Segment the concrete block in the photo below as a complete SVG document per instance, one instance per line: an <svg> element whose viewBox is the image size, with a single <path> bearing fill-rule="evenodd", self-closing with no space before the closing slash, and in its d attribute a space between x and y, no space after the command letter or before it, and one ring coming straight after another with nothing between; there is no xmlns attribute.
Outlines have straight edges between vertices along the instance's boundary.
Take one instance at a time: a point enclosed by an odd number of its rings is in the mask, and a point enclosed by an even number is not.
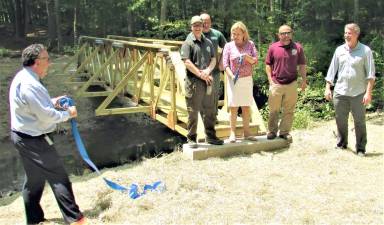
<svg viewBox="0 0 384 225"><path fill-rule="evenodd" d="M193 160L202 160L213 157L226 157L235 155L240 154L250 154L262 151L271 151L287 147L289 146L289 142L283 139L278 138L271 140L267 140L266 136L257 136L258 141L251 141L247 140L239 139L234 143L229 143L226 139L224 145L212 145L205 143L198 143L198 148L189 148L189 146L185 144L183 146L183 152L186 157Z"/></svg>

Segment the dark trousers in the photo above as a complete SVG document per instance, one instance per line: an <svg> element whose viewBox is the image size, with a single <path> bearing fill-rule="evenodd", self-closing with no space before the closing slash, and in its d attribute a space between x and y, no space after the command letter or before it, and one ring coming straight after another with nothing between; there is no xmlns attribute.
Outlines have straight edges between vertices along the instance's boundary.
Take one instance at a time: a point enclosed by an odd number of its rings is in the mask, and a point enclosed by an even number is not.
<svg viewBox="0 0 384 225"><path fill-rule="evenodd" d="M13 132L11 132L11 138L14 145L18 151L24 167L25 173L25 181L23 187L22 193L25 207L27 223L29 224L38 223L44 220L44 213L41 207L40 202L45 184L47 180L53 192L62 214L66 223L72 223L82 218L82 214L76 204L72 189L71 183L54 146L55 145L49 145L43 136L39 137L28 137L24 135Z"/></svg>
<svg viewBox="0 0 384 225"><path fill-rule="evenodd" d="M221 74L219 70L217 69L216 69L212 71L213 81L214 100L215 110L216 115L218 115L218 103L220 95L220 74Z"/></svg>
<svg viewBox="0 0 384 225"><path fill-rule="evenodd" d="M334 92L333 101L335 109L337 130L338 130L337 145L340 147L347 147L348 141L348 120L349 112L352 112L354 123L356 139L356 150L359 151L365 152L366 148L367 140L366 124L365 117L365 107L362 102L364 93L360 95L352 97L340 95Z"/></svg>
<svg viewBox="0 0 384 225"><path fill-rule="evenodd" d="M187 127L188 131L187 138L191 140L196 140L197 136L198 113L200 112L204 125L206 137L209 139L215 139L216 137L215 125L216 121L216 113L214 99L215 101L215 94L214 90L209 96L206 92L207 88L205 81L194 79L196 80L189 80L186 83L186 101L188 113L188 122Z"/></svg>

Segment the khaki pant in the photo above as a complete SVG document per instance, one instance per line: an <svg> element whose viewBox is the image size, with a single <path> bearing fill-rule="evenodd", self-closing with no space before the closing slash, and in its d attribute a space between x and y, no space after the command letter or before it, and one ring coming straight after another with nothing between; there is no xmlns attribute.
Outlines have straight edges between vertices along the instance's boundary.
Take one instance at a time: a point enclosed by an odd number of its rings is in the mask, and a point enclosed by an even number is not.
<svg viewBox="0 0 384 225"><path fill-rule="evenodd" d="M280 134L285 134L289 133L292 127L294 116L294 112L298 96L297 89L297 82L295 81L287 85L278 84L274 84L270 86L269 91L269 96L268 100L269 108L269 115L268 128L269 132L273 132L277 134L279 130ZM279 125L279 115L281 111L281 120Z"/></svg>

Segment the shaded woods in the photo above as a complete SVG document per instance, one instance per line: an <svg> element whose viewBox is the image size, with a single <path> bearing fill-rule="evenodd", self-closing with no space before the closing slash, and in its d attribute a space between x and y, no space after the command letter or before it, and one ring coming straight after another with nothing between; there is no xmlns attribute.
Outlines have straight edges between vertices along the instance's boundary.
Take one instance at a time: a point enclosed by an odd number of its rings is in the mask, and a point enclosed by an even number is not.
<svg viewBox="0 0 384 225"><path fill-rule="evenodd" d="M210 13L213 18L213 26L223 32L228 40L230 27L236 19L245 22L249 29L251 37L255 42L262 62L269 44L277 39L275 34L278 27L285 23L291 25L295 32L294 38L304 45L308 63L309 79L311 89L300 96L299 108L312 106L308 109L312 116L324 119L332 115L328 104L323 104L323 76L326 71L336 46L343 43L343 28L346 23L357 22L362 30L361 41L371 47L374 53L377 75L377 79L373 103L368 109L373 111L383 109L384 97L382 74L384 69L384 14L384 2L375 0L322 0L299 0L295 1L281 0L256 0L252 1L236 0L159 0L155 1L145 0L113 0L109 1L95 0L0 0L0 31L3 38L22 41L37 37L53 51L61 53L74 52L79 35L86 35L104 37L109 34L167 39L183 40L189 31L188 21L190 17L204 11ZM262 95L266 93L268 87L263 63L260 63L254 74L254 79L258 87L257 95ZM6 42L1 47L7 49Z"/></svg>

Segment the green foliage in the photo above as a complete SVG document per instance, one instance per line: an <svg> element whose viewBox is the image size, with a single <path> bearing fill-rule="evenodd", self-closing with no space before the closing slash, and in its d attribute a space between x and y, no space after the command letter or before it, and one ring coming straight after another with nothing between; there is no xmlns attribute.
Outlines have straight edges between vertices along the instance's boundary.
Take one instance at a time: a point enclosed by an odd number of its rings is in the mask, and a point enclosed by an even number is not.
<svg viewBox="0 0 384 225"><path fill-rule="evenodd" d="M384 78L383 80L384 72L384 44L383 40L384 38L384 34L377 32L373 31L362 38L362 42L367 44L372 50L375 64L376 73L376 77L375 86L373 90L372 96L372 100L371 104L366 108L371 111L382 110L384 109Z"/></svg>
<svg viewBox="0 0 384 225"><path fill-rule="evenodd" d="M310 127L311 124L313 119L309 111L304 109L300 109L296 108L297 110L295 111L293 125L292 124L293 129L304 129Z"/></svg>
<svg viewBox="0 0 384 225"><path fill-rule="evenodd" d="M366 108L370 111L383 111L384 109L384 81L383 76L379 76L381 77L377 77L375 82L375 86L372 92L372 101L370 105Z"/></svg>
<svg viewBox="0 0 384 225"><path fill-rule="evenodd" d="M5 48L0 48L0 57L5 57L9 55L9 50Z"/></svg>
<svg viewBox="0 0 384 225"><path fill-rule="evenodd" d="M165 24L161 25L157 25L153 26L151 30L143 30L138 32L138 36L155 38L158 39L180 40L185 40L185 39L187 35L190 31L189 26L187 26L188 22L184 20L180 20L173 22L169 22Z"/></svg>
<svg viewBox="0 0 384 225"><path fill-rule="evenodd" d="M255 69L254 70L253 75L254 85L256 85L261 92L262 94L267 95L268 93L269 84L267 75L265 71L265 59L269 44L261 44L260 46L259 44L258 54L259 58L258 59L258 63Z"/></svg>
<svg viewBox="0 0 384 225"><path fill-rule="evenodd" d="M65 42L73 45L73 39L74 24L76 24L77 35L84 35L104 37L109 34L176 40L183 40L190 31L189 19L203 11L207 11L213 18L213 27L217 28L224 33L228 40L230 27L236 21L243 21L248 28L251 38L255 43L259 52L259 63L255 69L253 76L258 93L263 99L267 95L269 86L264 63L269 44L276 41L276 33L279 26L283 24L290 24L294 30L294 40L299 42L303 45L307 61L309 89L304 93L300 93L297 107L304 119L307 114L315 118L330 118L334 112L330 104L323 99L324 81L323 76L327 70L333 53L337 46L343 43L343 30L345 24L354 21L358 22L362 30L361 41L371 47L374 52L377 79L373 94L372 104L367 109L372 110L383 109L384 103L383 73L384 69L384 36L382 26L384 19L382 7L382 1L369 0L365 1L335 0L319 0L273 1L268 0L246 1L234 0L230 1L204 0L159 0L155 1L145 0L113 0L107 1L99 0L85 1L68 0L59 2L61 21L61 29ZM25 16L27 32L46 33L49 21L47 5L47 1L39 0L21 2L29 3L20 8L29 14ZM0 26L15 27L15 3L21 1L8 1L9 7L4 7L0 10L2 14ZM162 3L166 3L166 14L165 22L160 23ZM68 54L75 53L75 49L64 44L64 52ZM0 48L0 55L8 55L7 50ZM74 23L75 8L77 13L76 23Z"/></svg>
<svg viewBox="0 0 384 225"><path fill-rule="evenodd" d="M75 46L65 45L63 48L63 54L75 55L77 50L79 49Z"/></svg>
<svg viewBox="0 0 384 225"><path fill-rule="evenodd" d="M317 72L322 71L327 71L330 62L332 58L333 53L336 47L336 46L329 45L329 41L325 38L326 36L326 31L321 29L316 31L305 31L307 32L301 30L295 31L295 40L299 42L303 45L307 63L307 73L310 75Z"/></svg>

